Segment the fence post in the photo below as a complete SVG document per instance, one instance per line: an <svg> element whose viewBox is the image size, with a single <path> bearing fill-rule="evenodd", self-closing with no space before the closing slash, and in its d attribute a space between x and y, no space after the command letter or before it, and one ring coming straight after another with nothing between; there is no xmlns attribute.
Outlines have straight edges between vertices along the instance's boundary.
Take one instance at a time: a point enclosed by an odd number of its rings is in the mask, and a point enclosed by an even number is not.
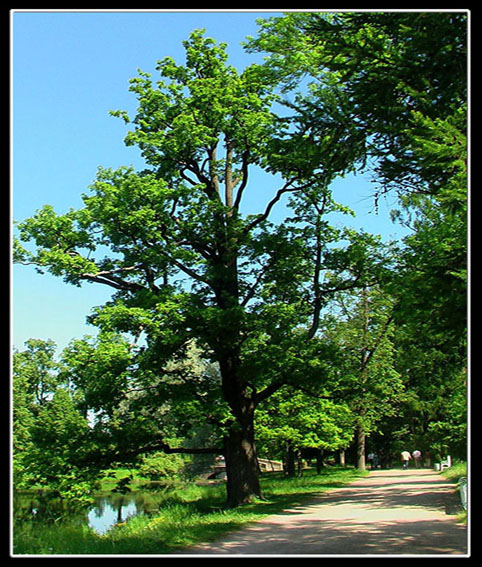
<svg viewBox="0 0 482 567"><path fill-rule="evenodd" d="M462 476L459 480L459 489L462 506L463 506L464 510L467 510L467 478Z"/></svg>

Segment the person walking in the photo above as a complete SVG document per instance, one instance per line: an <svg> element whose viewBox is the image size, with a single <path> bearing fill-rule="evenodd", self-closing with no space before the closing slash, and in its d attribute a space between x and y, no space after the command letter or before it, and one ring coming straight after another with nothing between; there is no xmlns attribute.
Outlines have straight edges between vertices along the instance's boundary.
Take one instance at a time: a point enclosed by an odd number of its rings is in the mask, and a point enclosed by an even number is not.
<svg viewBox="0 0 482 567"><path fill-rule="evenodd" d="M408 469L408 464L412 457L409 451L402 451L401 456L403 468L404 470Z"/></svg>
<svg viewBox="0 0 482 567"><path fill-rule="evenodd" d="M412 455L415 461L415 465L417 469L421 467L421 460L422 454L418 449L414 451L413 451Z"/></svg>
<svg viewBox="0 0 482 567"><path fill-rule="evenodd" d="M372 464L372 468L375 469L377 469L378 468L379 460L378 454L375 453L373 456Z"/></svg>
<svg viewBox="0 0 482 567"><path fill-rule="evenodd" d="M377 468L378 466L378 455L375 453L372 452L368 454L367 458L370 464L370 466L372 470Z"/></svg>

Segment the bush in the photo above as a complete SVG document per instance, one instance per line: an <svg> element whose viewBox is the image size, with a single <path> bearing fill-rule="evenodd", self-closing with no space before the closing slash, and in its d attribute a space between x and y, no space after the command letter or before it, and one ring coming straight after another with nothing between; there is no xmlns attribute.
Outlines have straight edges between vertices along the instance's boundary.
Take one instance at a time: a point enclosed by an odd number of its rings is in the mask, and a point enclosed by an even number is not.
<svg viewBox="0 0 482 567"><path fill-rule="evenodd" d="M160 452L150 456L144 457L144 458L138 470L140 476L147 478L152 481L159 481L165 479L179 478L184 470L185 464L184 458L180 455L173 454L171 455Z"/></svg>

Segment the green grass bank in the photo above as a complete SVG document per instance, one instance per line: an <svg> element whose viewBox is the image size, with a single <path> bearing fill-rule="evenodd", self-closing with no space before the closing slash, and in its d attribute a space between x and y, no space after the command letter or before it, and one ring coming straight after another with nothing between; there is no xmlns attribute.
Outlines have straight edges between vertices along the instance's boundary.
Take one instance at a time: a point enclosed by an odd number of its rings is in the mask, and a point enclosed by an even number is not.
<svg viewBox="0 0 482 567"><path fill-rule="evenodd" d="M172 554L194 544L215 539L225 533L307 500L314 494L344 485L368 473L362 473L352 468L331 467L324 469L320 475L311 470L305 471L301 478L287 478L279 473L268 473L261 478L264 499L236 509L224 508L225 494L225 484L204 486L189 484L166 492L156 514L137 516L101 535L84 525L56 524L41 525L32 523L16 526L13 531L13 555L145 555Z"/></svg>

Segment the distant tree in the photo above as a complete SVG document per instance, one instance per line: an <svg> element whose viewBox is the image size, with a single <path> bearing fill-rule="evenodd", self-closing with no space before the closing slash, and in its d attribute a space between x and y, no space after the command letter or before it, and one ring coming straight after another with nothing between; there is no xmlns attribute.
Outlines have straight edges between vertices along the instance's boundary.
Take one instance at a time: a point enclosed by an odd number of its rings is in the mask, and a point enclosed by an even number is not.
<svg viewBox="0 0 482 567"><path fill-rule="evenodd" d="M32 447L25 457L34 485L51 491L55 494L73 501L83 502L88 501L98 473L98 466L90 467L86 456L91 454L96 448L95 440L87 418L79 411L73 395L64 387L59 387L49 401L40 408L31 429Z"/></svg>
<svg viewBox="0 0 482 567"><path fill-rule="evenodd" d="M277 391L258 412L256 419L256 428L258 444L269 458L279 457L286 463L288 474L294 474L294 462L296 454L301 456L303 450L311 449L313 454L317 455L319 461L325 451L334 451L347 448L353 438L354 418L348 406L323 397L317 397L315 393L310 393L292 388Z"/></svg>
<svg viewBox="0 0 482 567"><path fill-rule="evenodd" d="M56 346L52 340L30 339L25 343L26 349L23 351L15 351L13 357L13 375L15 379L21 381L22 387L17 389L17 393L21 393L29 398L31 403L38 406L44 404L52 395L59 383L59 379L58 375L59 365L55 360Z"/></svg>
<svg viewBox="0 0 482 567"><path fill-rule="evenodd" d="M429 451L434 458L443 458L448 454L464 460L467 455L467 424L468 388L467 372L464 349L454 348L453 343L454 333L434 334L428 322L417 322L408 316L404 325L397 324L395 338L397 348L395 363L396 368L403 376L408 398L406 403L401 406L400 413L387 428L387 438L391 437L388 431L393 431L393 439L400 439L406 443L417 444L422 451Z"/></svg>
<svg viewBox="0 0 482 567"><path fill-rule="evenodd" d="M377 429L377 425L386 417L397 415L405 399L405 387L402 377L395 367L395 345L393 339L393 315L394 301L376 287L369 290L365 289L344 298L339 319L333 322L328 332L339 345L342 356L338 368L340 378L336 390L337 394L348 406L353 414L357 459L357 468L365 470L365 458L366 438Z"/></svg>
<svg viewBox="0 0 482 567"><path fill-rule="evenodd" d="M71 499L84 500L92 487L98 468L94 471L85 464L85 454L92 452L94 441L87 417L79 409L75 394L62 374L62 364L55 360L56 346L52 341L31 339L26 342L27 350L14 352L13 360L13 478L16 489L36 486Z"/></svg>
<svg viewBox="0 0 482 567"><path fill-rule="evenodd" d="M27 486L32 479L26 457L32 448L32 428L42 405L45 405L52 396L58 384L57 372L58 366L54 358L56 346L52 341L45 341L37 339L30 339L25 344L27 348L23 351L14 351L12 361L12 377L13 411L12 420L13 478L17 487Z"/></svg>

